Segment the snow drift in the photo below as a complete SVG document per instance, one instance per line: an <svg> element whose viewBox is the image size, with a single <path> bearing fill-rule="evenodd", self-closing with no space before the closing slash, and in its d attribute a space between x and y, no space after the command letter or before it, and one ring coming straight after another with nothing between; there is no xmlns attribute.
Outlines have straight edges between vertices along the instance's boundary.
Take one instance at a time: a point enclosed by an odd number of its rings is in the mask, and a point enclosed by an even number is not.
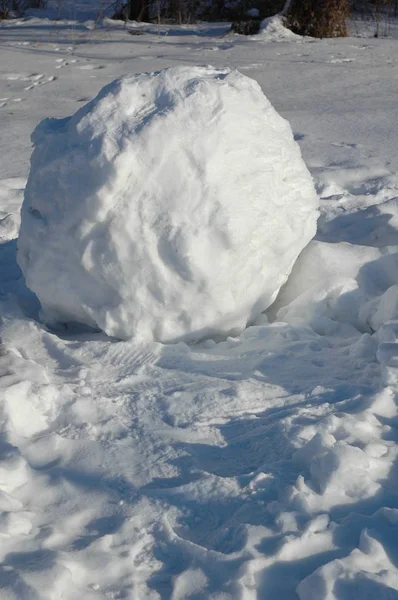
<svg viewBox="0 0 398 600"><path fill-rule="evenodd" d="M107 85L96 98L68 119L45 119L31 136L35 146L22 211L22 221L18 245L18 260L30 288L39 296L46 321L75 321L94 326L117 338L167 341L192 340L213 334L240 330L273 302L299 254L315 234L318 202L312 182L288 123L276 113L256 82L234 70L196 67L174 67L157 72L124 77Z"/></svg>
<svg viewBox="0 0 398 600"><path fill-rule="evenodd" d="M311 38L307 36L301 36L296 34L287 27L285 26L283 14L278 14L273 16L266 18L261 22L259 35L255 37L263 41L274 42L283 42L294 41L303 42Z"/></svg>

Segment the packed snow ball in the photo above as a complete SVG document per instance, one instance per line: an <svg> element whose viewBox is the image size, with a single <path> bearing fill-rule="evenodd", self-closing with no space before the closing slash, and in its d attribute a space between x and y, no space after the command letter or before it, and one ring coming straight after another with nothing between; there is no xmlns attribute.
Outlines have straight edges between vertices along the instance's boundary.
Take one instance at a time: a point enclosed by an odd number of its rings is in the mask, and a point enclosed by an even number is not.
<svg viewBox="0 0 398 600"><path fill-rule="evenodd" d="M287 121L278 115L256 82L235 70L198 67L174 67L155 72L122 77L106 86L94 99L67 119L45 119L33 133L34 152L22 210L22 221L18 245L18 260L30 289L38 295L46 322L77 322L97 328L116 338L143 341L192 341L220 334L239 333L274 301L300 253L315 234L319 203L313 184Z"/></svg>

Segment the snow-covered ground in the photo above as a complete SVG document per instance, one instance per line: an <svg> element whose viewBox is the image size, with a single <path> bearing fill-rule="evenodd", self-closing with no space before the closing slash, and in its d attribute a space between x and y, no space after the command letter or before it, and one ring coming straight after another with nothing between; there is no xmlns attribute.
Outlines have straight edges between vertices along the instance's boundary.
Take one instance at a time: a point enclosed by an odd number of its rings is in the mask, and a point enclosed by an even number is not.
<svg viewBox="0 0 398 600"><path fill-rule="evenodd" d="M1 117L0 206L1 413L0 464L0 598L6 600L104 599L287 600L390 600L398 597L398 420L396 397L398 390L398 268L397 39L365 37L318 41L285 36L277 23L253 39L227 35L224 23L179 27L82 23L36 19L0 23L0 113ZM257 80L277 111L289 120L322 200L317 237L304 251L274 306L240 337L194 345L118 342L103 335L74 329L51 331L38 322L38 302L24 285L15 259L20 208L29 165L31 132L41 118L70 116L115 77L181 64L233 67Z"/></svg>

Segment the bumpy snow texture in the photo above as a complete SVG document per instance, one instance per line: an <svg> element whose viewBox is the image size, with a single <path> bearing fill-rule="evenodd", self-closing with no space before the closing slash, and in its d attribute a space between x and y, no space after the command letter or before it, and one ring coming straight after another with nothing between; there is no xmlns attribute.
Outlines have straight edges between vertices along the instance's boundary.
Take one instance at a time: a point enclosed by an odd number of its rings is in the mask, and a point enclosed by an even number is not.
<svg viewBox="0 0 398 600"><path fill-rule="evenodd" d="M35 146L22 212L22 222L18 246L18 260L30 289L40 298L45 319L50 322L74 321L100 328L108 334L123 339L170 341L190 341L214 334L240 331L273 302L298 256L315 233L318 201L314 187L288 123L276 113L256 82L234 70L209 68L175 67L156 72L124 77L107 85L96 98L68 119L45 119L31 136Z"/></svg>

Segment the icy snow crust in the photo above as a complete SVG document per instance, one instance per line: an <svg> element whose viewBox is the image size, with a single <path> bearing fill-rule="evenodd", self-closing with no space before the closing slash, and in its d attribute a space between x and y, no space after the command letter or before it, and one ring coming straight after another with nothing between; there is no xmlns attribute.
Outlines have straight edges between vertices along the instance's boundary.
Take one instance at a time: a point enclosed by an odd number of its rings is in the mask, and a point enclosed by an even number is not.
<svg viewBox="0 0 398 600"><path fill-rule="evenodd" d="M152 73L123 77L106 86L95 99L70 118L44 120L33 133L34 150L22 213L22 223L18 245L18 260L30 289L39 296L47 321L77 321L96 327L117 338L167 341L198 339L213 334L240 331L273 302L298 256L315 234L318 200L310 177L288 123L276 113L256 82L235 70L197 67L175 67Z"/></svg>

